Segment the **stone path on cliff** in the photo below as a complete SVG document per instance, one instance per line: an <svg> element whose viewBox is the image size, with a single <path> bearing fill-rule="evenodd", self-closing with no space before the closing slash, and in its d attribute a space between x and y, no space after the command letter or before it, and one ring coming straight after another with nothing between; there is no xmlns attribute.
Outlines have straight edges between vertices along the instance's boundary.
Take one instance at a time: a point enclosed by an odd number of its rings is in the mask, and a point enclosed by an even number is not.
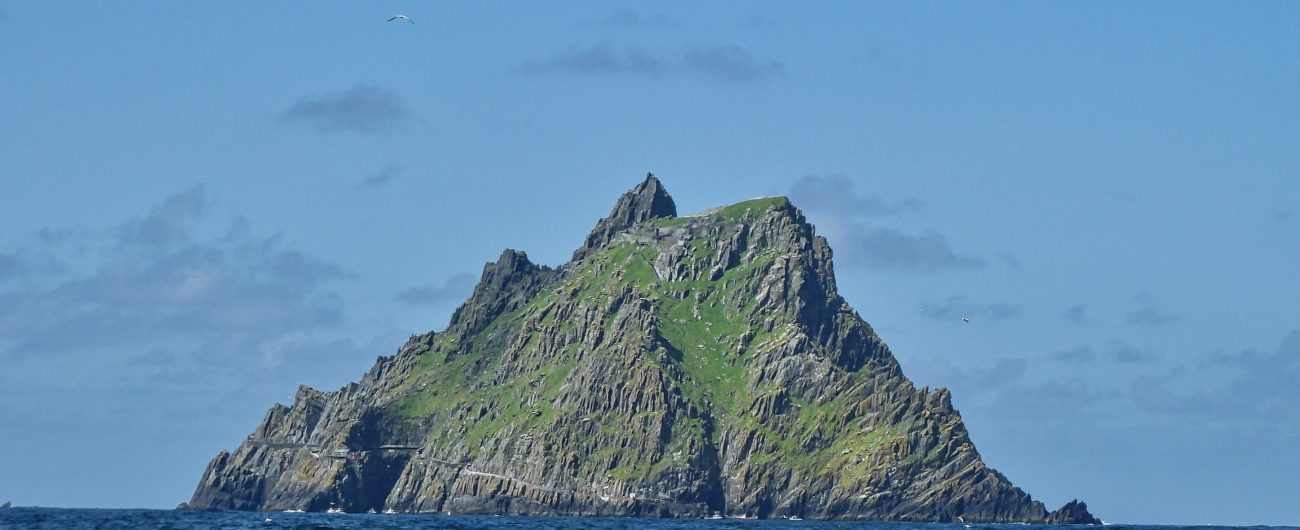
<svg viewBox="0 0 1300 530"><path fill-rule="evenodd" d="M250 445L265 447L271 449L297 449L310 447L317 447L310 444L291 442L282 442L270 441L263 439L250 439L245 442Z"/></svg>
<svg viewBox="0 0 1300 530"><path fill-rule="evenodd" d="M326 449L316 444L293 442L284 442L250 438L245 442L251 445L265 447L272 449L290 449L313 448L323 451ZM421 447L408 445L382 445L372 449L356 449L346 448L350 452L389 451L417 451Z"/></svg>

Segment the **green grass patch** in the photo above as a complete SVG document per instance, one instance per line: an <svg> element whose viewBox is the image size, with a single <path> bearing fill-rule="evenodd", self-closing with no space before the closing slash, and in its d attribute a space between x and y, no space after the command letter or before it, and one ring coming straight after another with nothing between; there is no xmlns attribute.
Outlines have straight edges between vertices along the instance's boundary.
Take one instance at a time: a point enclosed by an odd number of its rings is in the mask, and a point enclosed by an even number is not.
<svg viewBox="0 0 1300 530"><path fill-rule="evenodd" d="M774 197L765 197L748 200L725 207L714 215L726 222L735 222L747 217L757 218L767 211L775 207L789 205L789 200L783 196L778 196Z"/></svg>

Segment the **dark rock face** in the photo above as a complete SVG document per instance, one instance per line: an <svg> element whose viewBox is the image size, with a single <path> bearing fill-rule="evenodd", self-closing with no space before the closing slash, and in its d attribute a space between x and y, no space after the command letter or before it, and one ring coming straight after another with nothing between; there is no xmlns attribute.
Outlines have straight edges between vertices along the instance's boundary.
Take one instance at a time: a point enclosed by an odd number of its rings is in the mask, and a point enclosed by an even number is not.
<svg viewBox="0 0 1300 530"><path fill-rule="evenodd" d="M651 172L643 182L622 195L609 215L601 220L587 237L583 246L574 253L572 261L578 261L591 252L604 246L620 232L635 225L652 219L677 217L675 203L657 178Z"/></svg>
<svg viewBox="0 0 1300 530"><path fill-rule="evenodd" d="M1088 511L1086 503L1079 501L1077 499L1069 502L1059 509L1049 514L1046 520L1046 524L1077 524L1081 523L1090 524L1101 524L1100 520L1096 518Z"/></svg>
<svg viewBox="0 0 1300 530"><path fill-rule="evenodd" d="M709 514L877 520L1061 523L1097 523L1078 501L1052 512L981 462L946 389L917 389L905 378L888 347L836 292L831 249L784 197L760 198L682 218L661 184L652 175L620 199L609 217L601 220L571 262L555 270L532 264L522 252L508 251L484 268L481 281L444 332L412 336L393 356L381 357L361 381L330 393L301 387L292 406L276 405L235 452L221 452L209 465L189 505L192 509L323 510L333 505L350 512L387 509L421 513L701 517Z"/></svg>

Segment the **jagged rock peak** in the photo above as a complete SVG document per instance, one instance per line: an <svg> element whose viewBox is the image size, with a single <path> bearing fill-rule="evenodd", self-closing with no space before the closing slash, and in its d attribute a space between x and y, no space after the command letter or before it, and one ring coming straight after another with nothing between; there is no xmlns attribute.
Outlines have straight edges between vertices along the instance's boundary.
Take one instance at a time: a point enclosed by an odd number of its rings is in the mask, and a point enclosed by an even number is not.
<svg viewBox="0 0 1300 530"><path fill-rule="evenodd" d="M622 195L607 218L626 227L636 223L655 218L671 218L677 215L675 203L658 178L652 173L647 173L646 178L636 186Z"/></svg>
<svg viewBox="0 0 1300 530"><path fill-rule="evenodd" d="M647 173L645 180L622 195L608 216L600 220L586 239L582 247L575 251L572 261L578 261L592 250L600 248L610 241L615 234L634 225L652 219L677 217L677 212L675 203L658 178L652 173Z"/></svg>
<svg viewBox="0 0 1300 530"><path fill-rule="evenodd" d="M540 267L532 263L525 252L512 249L505 249L496 261L485 263L479 282L475 287L471 299L478 298L503 289L521 277L530 275L538 271Z"/></svg>
<svg viewBox="0 0 1300 530"><path fill-rule="evenodd" d="M1102 524L1102 521L1091 514L1088 510L1086 503L1080 501L1076 499L1070 501L1059 509L1049 514L1046 520L1046 524Z"/></svg>
<svg viewBox="0 0 1300 530"><path fill-rule="evenodd" d="M536 267L529 259L526 252L507 248L502 253L496 262L489 263L485 264L484 273L484 278L495 272L499 272L508 274L518 272L522 272Z"/></svg>
<svg viewBox="0 0 1300 530"><path fill-rule="evenodd" d="M533 294L538 286L553 272L549 267L540 267L529 260L525 252L506 248L496 262L485 263L482 275L470 298L456 310L447 331L459 337L475 333L480 330L495 317L516 307Z"/></svg>

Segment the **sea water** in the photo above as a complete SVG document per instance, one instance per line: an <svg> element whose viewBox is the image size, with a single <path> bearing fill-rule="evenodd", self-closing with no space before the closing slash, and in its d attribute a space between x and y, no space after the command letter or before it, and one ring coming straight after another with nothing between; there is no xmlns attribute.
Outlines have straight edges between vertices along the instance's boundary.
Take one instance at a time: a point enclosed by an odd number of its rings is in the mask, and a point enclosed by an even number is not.
<svg viewBox="0 0 1300 530"><path fill-rule="evenodd" d="M0 510L0 530L46 529L131 530L215 530L238 529L288 530L412 529L449 530L457 529L622 530L699 530L752 528L758 530L812 529L821 530L999 530L1057 530L1090 528L1085 525L1054 526L1050 525L978 524L971 525L928 523L761 520L701 520L622 518L526 517L351 514L260 512L211 512L129 509L114 510L100 509L12 508ZM1108 525L1105 530L1256 530L1266 528L1300 530L1296 527L1166 526L1134 525Z"/></svg>

